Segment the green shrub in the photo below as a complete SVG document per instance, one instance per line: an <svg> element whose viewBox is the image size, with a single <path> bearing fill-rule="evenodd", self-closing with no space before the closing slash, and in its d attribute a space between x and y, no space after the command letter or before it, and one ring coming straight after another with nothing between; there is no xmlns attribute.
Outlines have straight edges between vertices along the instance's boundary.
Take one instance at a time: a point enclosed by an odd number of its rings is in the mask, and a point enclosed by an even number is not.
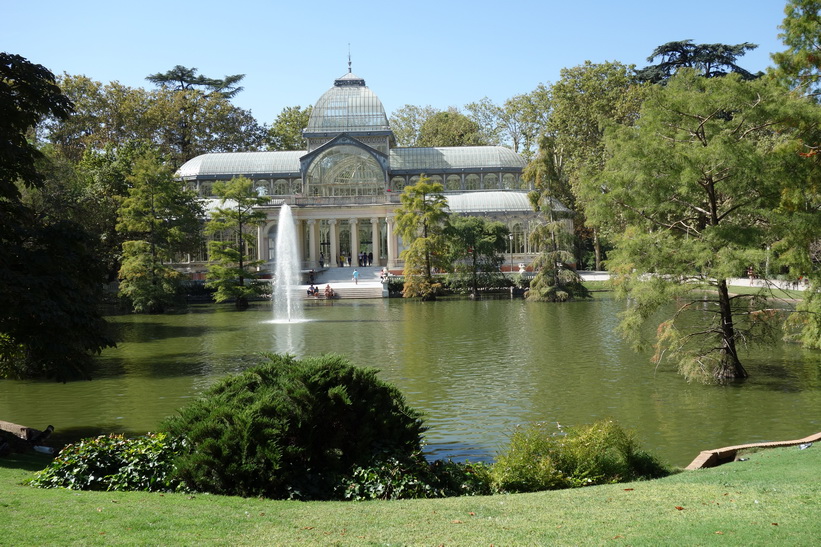
<svg viewBox="0 0 821 547"><path fill-rule="evenodd" d="M221 494L302 499L332 499L341 478L351 474L356 467L367 467L376 457L393 456L402 460L419 451L424 428L418 413L407 406L401 393L394 387L378 379L376 370L356 367L340 356L332 355L297 360L291 356L267 355L267 362L217 383L198 400L181 410L179 416L167 420L165 425L172 434L186 437L189 450L176 461L178 475L191 489Z"/></svg>
<svg viewBox="0 0 821 547"><path fill-rule="evenodd" d="M85 439L77 443L66 445L47 468L37 473L29 483L33 486L44 488L63 488L83 490L132 491L173 491L182 490L182 483L173 477L173 460L183 448L182 442L162 432L131 439L124 438L121 434Z"/></svg>
<svg viewBox="0 0 821 547"><path fill-rule="evenodd" d="M376 462L366 467L358 467L348 476L341 480L338 491L341 498L354 501L381 499L437 498L470 495L486 495L491 493L489 467L483 464L460 463L447 460L438 460L428 463L420 453L408 459L389 457Z"/></svg>
<svg viewBox="0 0 821 547"><path fill-rule="evenodd" d="M491 472L495 490L509 492L529 492L542 490L566 488L660 477L667 474L667 470L653 457L640 449L633 434L625 431L612 421L605 420L589 425L573 428L552 430L545 424L534 424L516 429L506 450L498 456Z"/></svg>

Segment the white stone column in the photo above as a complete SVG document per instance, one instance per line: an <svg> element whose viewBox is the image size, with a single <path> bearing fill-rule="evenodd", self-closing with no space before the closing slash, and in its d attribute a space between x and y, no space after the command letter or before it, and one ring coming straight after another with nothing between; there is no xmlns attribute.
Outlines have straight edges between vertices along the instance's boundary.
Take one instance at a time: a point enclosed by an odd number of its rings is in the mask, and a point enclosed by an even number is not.
<svg viewBox="0 0 821 547"><path fill-rule="evenodd" d="M397 268L397 244L394 232L395 223L393 217L387 217L387 265L388 269L393 269Z"/></svg>
<svg viewBox="0 0 821 547"><path fill-rule="evenodd" d="M309 249L308 264L308 269L314 269L318 267L318 232L317 221L314 219L307 219L306 222L308 226L308 238L309 240L308 245Z"/></svg>
<svg viewBox="0 0 821 547"><path fill-rule="evenodd" d="M338 228L336 219L331 219L328 221L329 227L330 253L329 261L334 267L338 266L339 251L338 238Z"/></svg>
<svg viewBox="0 0 821 547"><path fill-rule="evenodd" d="M257 260L268 262L270 259L268 251L268 239L265 235L265 226L260 224L257 228L257 249L256 247Z"/></svg>
<svg viewBox="0 0 821 547"><path fill-rule="evenodd" d="M379 218L371 218L372 235L374 264L380 267L381 263L380 259L381 251L381 236L380 231Z"/></svg>
<svg viewBox="0 0 821 547"><path fill-rule="evenodd" d="M350 218L349 221L351 248L351 255L350 259L352 268L358 266L358 256L360 252L358 224L358 219L354 218Z"/></svg>

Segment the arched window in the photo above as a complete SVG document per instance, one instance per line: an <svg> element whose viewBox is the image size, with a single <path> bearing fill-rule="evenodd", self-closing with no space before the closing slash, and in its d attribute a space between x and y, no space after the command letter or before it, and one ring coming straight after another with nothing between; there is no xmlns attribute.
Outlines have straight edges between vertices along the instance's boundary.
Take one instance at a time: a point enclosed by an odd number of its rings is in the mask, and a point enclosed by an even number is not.
<svg viewBox="0 0 821 547"><path fill-rule="evenodd" d="M405 186L405 178L400 176L396 176L391 179L391 190L395 192L401 193Z"/></svg>
<svg viewBox="0 0 821 547"><path fill-rule="evenodd" d="M526 249L526 235L523 223L517 222L511 227L511 233L513 236L511 250L512 253L519 254L525 253Z"/></svg>
<svg viewBox="0 0 821 547"><path fill-rule="evenodd" d="M499 189L499 184L498 175L494 173L485 174L483 178L482 184L484 189Z"/></svg>
<svg viewBox="0 0 821 547"><path fill-rule="evenodd" d="M511 190L517 188L517 178L515 174L509 173L505 173L503 176L503 188Z"/></svg>
<svg viewBox="0 0 821 547"><path fill-rule="evenodd" d="M338 196L375 195L385 191L385 172L373 156L361 148L350 145L339 145L324 151L315 158L308 169L306 177L310 195L331 197Z"/></svg>
<svg viewBox="0 0 821 547"><path fill-rule="evenodd" d="M287 179L277 179L274 184L274 189L273 191L274 195L288 195L290 192L290 187L289 183Z"/></svg>
<svg viewBox="0 0 821 547"><path fill-rule="evenodd" d="M445 189L449 191L457 191L461 190L461 176L453 174L447 176L446 182Z"/></svg>
<svg viewBox="0 0 821 547"><path fill-rule="evenodd" d="M466 176L465 181L465 190L476 190L480 189L480 177L475 174L471 174Z"/></svg>

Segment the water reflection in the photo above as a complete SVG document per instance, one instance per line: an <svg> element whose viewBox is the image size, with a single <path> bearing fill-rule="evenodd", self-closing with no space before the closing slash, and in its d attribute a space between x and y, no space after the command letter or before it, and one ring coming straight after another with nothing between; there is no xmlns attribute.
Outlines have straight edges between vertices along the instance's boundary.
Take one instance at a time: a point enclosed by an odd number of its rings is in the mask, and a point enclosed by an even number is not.
<svg viewBox="0 0 821 547"><path fill-rule="evenodd" d="M382 377L398 385L412 405L426 414L428 450L440 457L490 459L515 424L536 420L573 425L609 417L636 429L642 442L668 462L684 466L702 449L761 440L796 438L821 430L821 354L783 345L773 352L747 354L745 362L752 378L743 385L716 387L689 384L669 369L654 370L646 355L635 354L613 334L621 304L604 297L593 301L554 305L527 303L520 300L458 301L422 303L397 300L341 301L305 305L306 322L283 325L270 324L270 306L261 305L240 313L227 306L196 306L189 314L162 316L120 316L112 318L121 328L123 343L102 355L103 369L94 381L71 383L0 382L0 418L36 427L54 424L58 432L74 428L92 431L138 432L156 429L158 423L225 374L241 371L258 362L260 352L290 353L299 357L331 352L343 354L359 365L378 368Z"/></svg>

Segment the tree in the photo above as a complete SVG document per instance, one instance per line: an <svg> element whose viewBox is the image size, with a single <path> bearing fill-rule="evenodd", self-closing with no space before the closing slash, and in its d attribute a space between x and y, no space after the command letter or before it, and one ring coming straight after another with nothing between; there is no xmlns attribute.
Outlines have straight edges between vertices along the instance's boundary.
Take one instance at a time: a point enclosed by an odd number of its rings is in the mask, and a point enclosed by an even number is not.
<svg viewBox="0 0 821 547"><path fill-rule="evenodd" d="M541 93L549 96L549 114L540 137L538 154L527 166L524 173L526 180L533 181L537 190L544 194L543 201L558 200L576 213L575 226L581 241L595 254L595 269L601 269L602 256L598 229L584 233L586 204L582 198L578 203L580 181L590 173L599 173L605 161L604 142L605 128L611 124L631 124L636 119L643 93L632 74L632 67L615 62L595 64L588 61L579 66L562 69L560 80Z"/></svg>
<svg viewBox="0 0 821 547"><path fill-rule="evenodd" d="M571 250L573 246L573 234L568 228L565 220L557 213L557 202L550 195L549 185L540 192L536 190L529 195L535 209L542 212L547 221L538 225L531 231L530 238L531 246L535 249L539 249L540 253L534 261L533 266L537 273L531 282L527 295L528 300L547 302L564 302L578 297L585 298L590 296L579 275L573 268L575 257Z"/></svg>
<svg viewBox="0 0 821 547"><path fill-rule="evenodd" d="M312 111L311 105L302 110L300 106L287 107L282 110L273 124L268 130L266 140L270 150L305 150L305 140L302 135L302 131L307 127Z"/></svg>
<svg viewBox="0 0 821 547"><path fill-rule="evenodd" d="M216 289L215 300L219 302L234 299L237 310L244 310L248 308L249 297L258 296L268 290L268 286L257 278L251 269L262 265L264 261L253 259L253 244L256 240L255 228L266 219L266 212L253 208L268 203L268 198L257 194L252 180L244 177L237 177L227 182L217 181L213 187L213 191L221 200L221 206L211 212L211 219L206 223L205 232L213 238L208 242L209 262L207 286Z"/></svg>
<svg viewBox="0 0 821 547"><path fill-rule="evenodd" d="M181 274L169 265L173 258L183 252L195 249L200 243L200 230L199 219L202 215L202 209L194 193L187 190L174 178L169 167L163 164L155 154L147 154L136 159L132 174L127 177L130 184L128 194L119 209L117 229L126 236L123 245L123 259L119 274L120 284L120 295L128 300L135 312L163 313L167 307L173 304L177 294Z"/></svg>
<svg viewBox="0 0 821 547"><path fill-rule="evenodd" d="M652 61L660 57L662 61L655 65L651 65L637 71L636 74L639 80L655 84L664 82L683 68L697 69L703 76L708 78L726 75L732 73L738 74L744 79L753 79L758 77L762 74L753 74L736 64L736 59L748 51L757 48L757 44L745 43L735 45L715 44L695 44L690 40L669 42L656 48L647 60Z"/></svg>
<svg viewBox="0 0 821 547"><path fill-rule="evenodd" d="M124 146L146 145L157 148L175 168L198 154L254 149L260 145L265 133L250 113L233 105L223 93L214 92L206 93L200 89L178 89L163 87L149 91L139 88L131 88L115 82L105 85L83 76L64 75L59 82L76 106L74 114L66 119L51 119L44 136L59 147L62 152L75 162L79 162L86 153L118 152Z"/></svg>
<svg viewBox="0 0 821 547"><path fill-rule="evenodd" d="M468 113L469 118L476 122L482 134L481 139L486 143L492 145L501 145L503 128L502 123L503 109L491 101L488 97L484 97L480 101L471 103L465 105L465 109Z"/></svg>
<svg viewBox="0 0 821 547"><path fill-rule="evenodd" d="M481 129L477 123L455 109L451 108L447 111L437 113L430 117L421 125L417 142L417 146L430 147L470 146L487 144L483 136Z"/></svg>
<svg viewBox="0 0 821 547"><path fill-rule="evenodd" d="M429 105L423 107L419 107L414 105L406 105L394 111L390 118L390 125L395 137L398 146L405 147L414 147L418 146L421 128L425 121L439 111Z"/></svg>
<svg viewBox="0 0 821 547"><path fill-rule="evenodd" d="M601 174L584 182L583 190L592 223L612 229L615 247L610 256L610 270L614 273L618 293L632 300L620 323L623 333L637 343L641 324L666 302L677 302L676 311L658 326L655 361L670 358L687 378L718 382L748 376L739 356L740 345L766 341L772 315L757 295L730 295L726 280L765 263L767 249L795 227L781 223L776 214L782 190L802 184L793 177L805 128L817 128L818 109L765 80L745 81L734 75L708 80L694 71L683 71L664 86L652 88L635 127L620 126L605 139L609 158ZM806 250L788 249L799 254Z"/></svg>
<svg viewBox="0 0 821 547"><path fill-rule="evenodd" d="M788 86L817 98L821 92L821 20L819 14L821 10L821 0L789 0L785 8L785 19L780 27L783 31L779 36L788 47L786 51L774 53L771 56L776 65L772 73Z"/></svg>
<svg viewBox="0 0 821 547"><path fill-rule="evenodd" d="M0 52L0 280L0 376L21 378L52 377L60 380L89 376L92 364L91 355L114 343L106 334L106 324L98 311L102 274L89 235L75 222L57 217L51 207L31 207L38 204L33 194L44 186L46 178L42 171L44 156L30 138L40 122L47 116L65 118L72 109L71 102L61 92L49 70L18 55ZM22 189L28 193L24 203Z"/></svg>
<svg viewBox="0 0 821 547"><path fill-rule="evenodd" d="M407 248L401 252L401 256L405 262L404 272L405 282L403 289L403 297L418 297L424 300L433 300L441 285L433 282L432 274L434 269L447 269L447 244L444 235L448 223L447 202L443 193L444 189L441 183L432 183L423 175L415 185L406 186L400 197L401 204L396 210L397 234L402 237Z"/></svg>
<svg viewBox="0 0 821 547"><path fill-rule="evenodd" d="M149 75L145 78L159 87L160 91L154 99L156 115L163 130L160 141L173 150L172 163L175 168L197 155L209 152L233 151L256 147L265 135L250 113L231 105L230 100L244 88L236 85L245 77L240 74L227 76L222 79L214 79L197 74L197 69L177 65L168 72Z"/></svg>
<svg viewBox="0 0 821 547"><path fill-rule="evenodd" d="M794 273L810 282L795 313L789 317L787 325L792 329L788 336L801 341L806 347L821 349L821 137L816 133L815 137L806 140L799 154L802 159L801 165L796 167L796 179L803 181L788 192L782 193L782 206L780 210L804 230L793 230L789 247L809 249L809 253L786 253ZM817 0L789 0L785 8L785 18L780 28L784 31L779 36L788 47L786 51L775 53L771 57L777 66L770 72L784 85L811 98L817 103L821 97L821 3Z"/></svg>
<svg viewBox="0 0 821 547"><path fill-rule="evenodd" d="M491 221L484 217L464 216L453 216L450 220L445 232L450 252L449 260L454 266L450 281L451 286L463 287L470 290L471 295L477 297L480 285L487 287L493 284L493 280L501 277L500 268L508 239L509 230L502 222Z"/></svg>
<svg viewBox="0 0 821 547"><path fill-rule="evenodd" d="M147 80L160 87L180 91L198 89L210 93L216 93L229 100L244 89L237 85L246 75L240 74L226 76L222 79L213 79L197 73L198 68L191 68L178 65L164 73L158 73L147 76Z"/></svg>

